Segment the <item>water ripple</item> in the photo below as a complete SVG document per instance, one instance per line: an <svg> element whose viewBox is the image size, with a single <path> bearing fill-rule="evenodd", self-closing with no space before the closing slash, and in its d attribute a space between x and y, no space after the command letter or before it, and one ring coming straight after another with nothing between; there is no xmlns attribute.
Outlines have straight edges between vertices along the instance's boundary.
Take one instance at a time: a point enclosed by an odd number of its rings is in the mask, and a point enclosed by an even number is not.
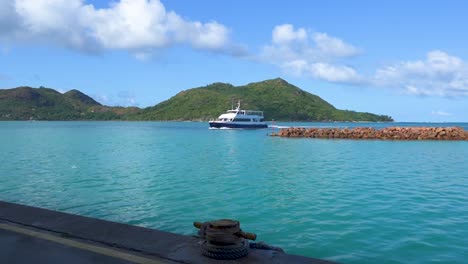
<svg viewBox="0 0 468 264"><path fill-rule="evenodd" d="M241 221L243 229L257 233L260 240L285 248L287 252L349 263L464 263L468 257L468 209L467 142L396 142L306 139L288 139L265 137L265 131L215 131L206 129L206 124L195 123L75 122L0 122L0 162L0 199L174 232L185 234L194 234L191 222L220 218L234 218ZM317 125L348 126L355 124L317 124Z"/></svg>

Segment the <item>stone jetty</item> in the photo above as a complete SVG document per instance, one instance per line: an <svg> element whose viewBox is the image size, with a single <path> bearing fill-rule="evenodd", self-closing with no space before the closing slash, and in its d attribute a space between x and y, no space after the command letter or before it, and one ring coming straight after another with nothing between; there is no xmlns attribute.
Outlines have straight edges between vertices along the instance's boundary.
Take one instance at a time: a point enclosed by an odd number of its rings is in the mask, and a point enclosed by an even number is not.
<svg viewBox="0 0 468 264"><path fill-rule="evenodd" d="M378 129L367 127L345 128L312 128L292 127L290 128L283 128L277 133L272 133L271 136L302 138L314 138L337 139L362 139L385 140L468 140L468 131L466 131L460 127L389 127Z"/></svg>

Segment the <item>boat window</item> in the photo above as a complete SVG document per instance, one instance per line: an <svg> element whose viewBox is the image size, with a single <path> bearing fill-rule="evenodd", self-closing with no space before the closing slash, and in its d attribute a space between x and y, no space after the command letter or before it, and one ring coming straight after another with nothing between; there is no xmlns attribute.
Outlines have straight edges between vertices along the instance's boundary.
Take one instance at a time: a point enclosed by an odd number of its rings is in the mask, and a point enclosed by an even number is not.
<svg viewBox="0 0 468 264"><path fill-rule="evenodd" d="M249 122L252 120L249 118L234 118L234 121L241 122Z"/></svg>
<svg viewBox="0 0 468 264"><path fill-rule="evenodd" d="M261 111L255 111L247 110L246 112L245 110L245 115L254 115L263 117L263 112Z"/></svg>

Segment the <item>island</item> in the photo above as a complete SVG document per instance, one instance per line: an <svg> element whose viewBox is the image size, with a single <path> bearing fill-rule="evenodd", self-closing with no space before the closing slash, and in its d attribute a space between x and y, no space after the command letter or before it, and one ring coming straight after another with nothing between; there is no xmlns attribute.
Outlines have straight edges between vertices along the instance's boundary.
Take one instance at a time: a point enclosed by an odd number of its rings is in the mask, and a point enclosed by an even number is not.
<svg viewBox="0 0 468 264"><path fill-rule="evenodd" d="M19 87L11 89L0 89L0 120L117 120L140 121L207 121L215 118L231 106L232 100L242 100L242 105L248 109L256 109L264 111L266 120L289 121L357 121L380 122L393 122L391 116L338 109L318 96L301 89L280 78L258 82L252 83L242 86L235 86L225 83L214 83L206 86L184 90L167 100L148 108L104 106L87 95L77 90L71 90L63 94L53 89L42 87L37 88L27 87Z"/></svg>

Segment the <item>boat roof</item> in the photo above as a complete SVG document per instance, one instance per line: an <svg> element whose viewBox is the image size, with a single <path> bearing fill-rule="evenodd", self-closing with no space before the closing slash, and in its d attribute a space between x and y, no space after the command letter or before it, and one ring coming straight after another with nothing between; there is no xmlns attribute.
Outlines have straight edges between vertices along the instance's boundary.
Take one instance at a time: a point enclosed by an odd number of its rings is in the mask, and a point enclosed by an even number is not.
<svg viewBox="0 0 468 264"><path fill-rule="evenodd" d="M232 110L227 110L227 113L239 113L254 114L259 113L263 114L263 111L253 110L240 110L234 109L236 110L230 109Z"/></svg>
<svg viewBox="0 0 468 264"><path fill-rule="evenodd" d="M228 111L225 113L240 113L246 115L259 115L263 116L263 111L255 110L244 110L240 109L240 100L239 100L235 109L226 110Z"/></svg>

